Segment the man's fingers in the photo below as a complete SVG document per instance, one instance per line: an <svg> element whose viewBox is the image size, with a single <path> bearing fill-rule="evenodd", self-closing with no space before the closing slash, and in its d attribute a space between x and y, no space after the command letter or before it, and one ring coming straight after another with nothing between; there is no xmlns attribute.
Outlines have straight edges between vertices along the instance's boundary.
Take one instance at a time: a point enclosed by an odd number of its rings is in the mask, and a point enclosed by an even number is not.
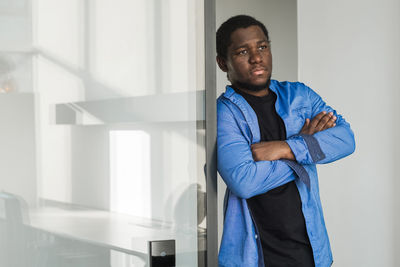
<svg viewBox="0 0 400 267"><path fill-rule="evenodd" d="M326 114L325 110L324 112L323 110L322 112L316 115L312 120L310 124L311 127L314 128L317 126L320 121Z"/></svg>
<svg viewBox="0 0 400 267"><path fill-rule="evenodd" d="M333 115L333 112L331 112L327 114L322 118L317 126L317 131L320 131L328 129L334 126L334 125L336 121L336 116Z"/></svg>
<svg viewBox="0 0 400 267"><path fill-rule="evenodd" d="M323 111L318 114L311 120L307 118L301 130L301 133L306 134L313 134L317 132L325 130L335 126L336 124L336 116L334 116L332 111L328 113L325 111Z"/></svg>
<svg viewBox="0 0 400 267"><path fill-rule="evenodd" d="M323 130L331 128L335 126L336 124L336 118L337 120L336 116L332 116L325 126L324 125L324 129Z"/></svg>
<svg viewBox="0 0 400 267"><path fill-rule="evenodd" d="M315 128L316 128L317 131L320 131L324 129L325 125L329 122L333 115L333 113L331 112L326 114L319 120L319 121Z"/></svg>

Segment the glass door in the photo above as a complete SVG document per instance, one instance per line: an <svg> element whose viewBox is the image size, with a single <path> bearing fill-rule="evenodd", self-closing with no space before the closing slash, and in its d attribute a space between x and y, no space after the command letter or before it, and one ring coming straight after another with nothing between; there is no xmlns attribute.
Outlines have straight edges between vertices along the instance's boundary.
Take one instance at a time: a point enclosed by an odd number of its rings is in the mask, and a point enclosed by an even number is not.
<svg viewBox="0 0 400 267"><path fill-rule="evenodd" d="M182 0L57 0L0 0L0 148L0 266L97 266L128 267L139 266L216 266L217 248L215 138L215 85L214 40L215 28L214 1Z"/></svg>

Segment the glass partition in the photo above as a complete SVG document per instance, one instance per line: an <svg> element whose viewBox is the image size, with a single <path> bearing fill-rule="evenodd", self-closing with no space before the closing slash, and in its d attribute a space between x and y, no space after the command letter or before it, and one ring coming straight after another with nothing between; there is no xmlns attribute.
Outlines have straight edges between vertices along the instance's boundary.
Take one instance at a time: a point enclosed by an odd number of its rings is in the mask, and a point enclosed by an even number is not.
<svg viewBox="0 0 400 267"><path fill-rule="evenodd" d="M206 204L206 150L204 2L196 0L0 0L0 148L0 266L81 266L90 267L113 266L205 266L207 241Z"/></svg>

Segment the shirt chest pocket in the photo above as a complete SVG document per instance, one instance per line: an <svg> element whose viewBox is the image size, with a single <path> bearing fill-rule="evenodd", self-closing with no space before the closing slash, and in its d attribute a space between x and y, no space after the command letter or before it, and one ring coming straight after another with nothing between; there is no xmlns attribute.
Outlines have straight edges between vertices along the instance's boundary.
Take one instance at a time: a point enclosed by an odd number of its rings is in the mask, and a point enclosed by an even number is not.
<svg viewBox="0 0 400 267"><path fill-rule="evenodd" d="M299 134L305 122L305 118L310 118L311 110L307 107L300 107L294 109L288 114L284 120L287 134L288 137L293 136L291 135Z"/></svg>

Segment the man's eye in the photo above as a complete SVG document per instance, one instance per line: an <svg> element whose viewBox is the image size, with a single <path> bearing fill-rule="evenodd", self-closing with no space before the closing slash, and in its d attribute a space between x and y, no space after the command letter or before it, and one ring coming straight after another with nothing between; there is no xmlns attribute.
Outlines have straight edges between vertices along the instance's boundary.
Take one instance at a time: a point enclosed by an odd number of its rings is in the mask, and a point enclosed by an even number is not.
<svg viewBox="0 0 400 267"><path fill-rule="evenodd" d="M242 50L238 52L238 55L246 55L247 54L247 50Z"/></svg>
<svg viewBox="0 0 400 267"><path fill-rule="evenodd" d="M268 48L268 46L264 45L263 45L259 47L259 50L263 50Z"/></svg>

